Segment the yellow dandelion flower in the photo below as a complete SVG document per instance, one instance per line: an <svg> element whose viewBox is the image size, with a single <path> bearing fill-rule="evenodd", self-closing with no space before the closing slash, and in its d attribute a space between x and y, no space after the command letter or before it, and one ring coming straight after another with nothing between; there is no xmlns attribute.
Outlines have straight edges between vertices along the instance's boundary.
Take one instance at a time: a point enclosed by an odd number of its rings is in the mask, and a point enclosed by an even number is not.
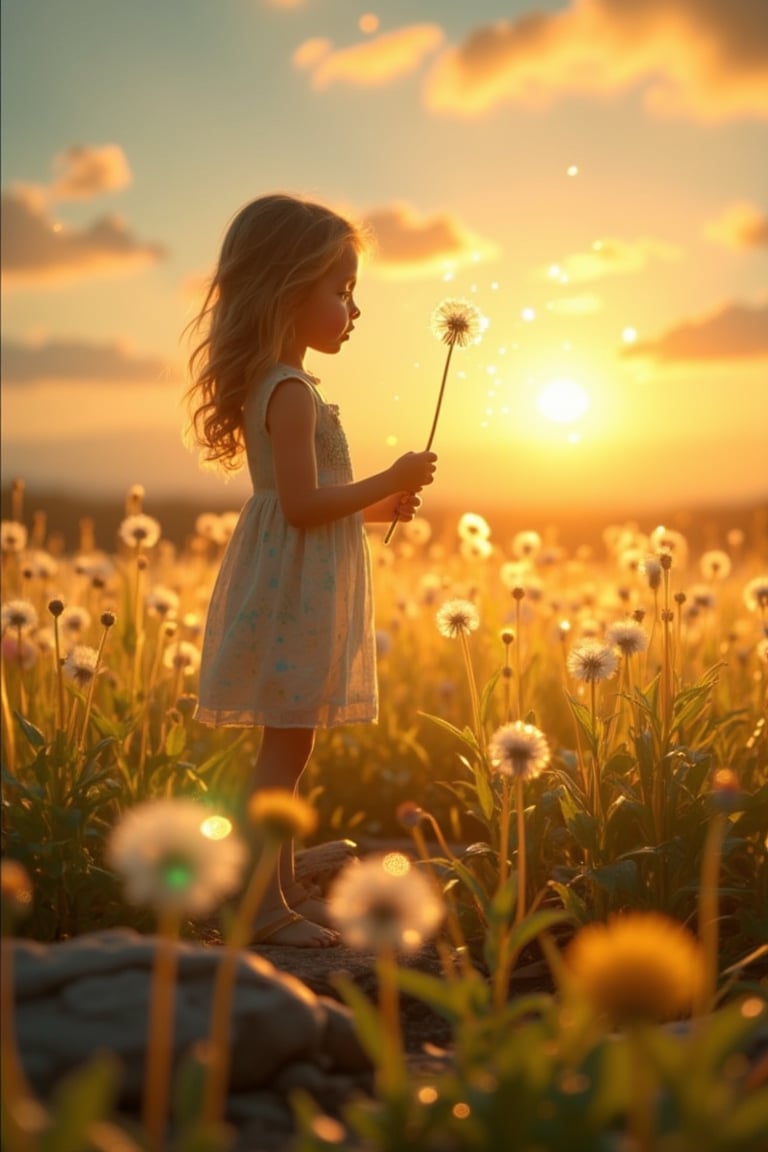
<svg viewBox="0 0 768 1152"><path fill-rule="evenodd" d="M285 789L267 789L258 791L249 802L248 815L251 822L262 827L265 833L276 840L285 841L294 838L303 838L313 833L317 825L317 813L308 802Z"/></svg>
<svg viewBox="0 0 768 1152"><path fill-rule="evenodd" d="M594 923L580 930L566 950L564 958L576 994L588 1002L601 1017L616 1026L644 1022L659 1022L685 1016L697 1002L704 981L704 969L701 948L695 937L677 921L657 912L639 912L611 917L604 923Z"/></svg>

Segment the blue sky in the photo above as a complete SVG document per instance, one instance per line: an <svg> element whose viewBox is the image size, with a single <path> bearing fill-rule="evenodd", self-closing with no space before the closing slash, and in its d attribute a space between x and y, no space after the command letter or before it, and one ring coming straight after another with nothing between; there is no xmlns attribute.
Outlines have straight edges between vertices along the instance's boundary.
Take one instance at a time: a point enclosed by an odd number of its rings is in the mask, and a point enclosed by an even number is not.
<svg viewBox="0 0 768 1152"><path fill-rule="evenodd" d="M314 362L329 395L340 403L357 471L375 470L427 437L443 356L429 332L430 311L448 295L471 298L490 320L482 344L456 358L436 443L442 462L432 498L486 507L520 493L531 506L622 500L630 512L660 499L689 503L767 497L768 474L763 461L768 383L768 7L759 0L685 0L447 3L392 0L379 8L340 0L270 3L265 0L66 0L8 0L2 7L3 359L3 482L22 474L29 488L118 493L131 483L209 503L238 502L248 491L242 478L226 488L181 447L184 329L229 219L248 199L276 188L312 196L376 225L380 244L361 277L362 321L342 355ZM567 417L575 390L589 401L583 415Z"/></svg>

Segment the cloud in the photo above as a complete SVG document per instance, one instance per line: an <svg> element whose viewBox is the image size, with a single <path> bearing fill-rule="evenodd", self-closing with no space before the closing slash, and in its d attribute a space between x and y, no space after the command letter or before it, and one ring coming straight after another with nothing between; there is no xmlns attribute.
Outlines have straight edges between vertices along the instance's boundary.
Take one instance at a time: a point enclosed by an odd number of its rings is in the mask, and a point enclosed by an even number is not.
<svg viewBox="0 0 768 1152"><path fill-rule="evenodd" d="M168 364L157 357L137 355L128 348L116 342L99 344L80 340L52 340L36 343L27 343L9 340L3 341L1 350L3 383L7 386L51 382L69 383L73 381L84 383L129 382L133 383L156 382L175 378L175 374Z"/></svg>
<svg viewBox="0 0 768 1152"><path fill-rule="evenodd" d="M0 248L0 262L4 288L49 286L99 276L132 272L155 263L164 257L166 251L159 245L141 243L135 238L122 220L113 216L103 217L84 228L69 227L53 220L47 212L41 190L17 186L2 195L2 234Z"/></svg>
<svg viewBox="0 0 768 1152"><path fill-rule="evenodd" d="M768 356L768 304L758 307L730 304L709 316L673 328L655 340L637 343L624 349L622 355L648 357L663 361L686 361L719 360Z"/></svg>
<svg viewBox="0 0 768 1152"><path fill-rule="evenodd" d="M677 247L649 237L642 237L631 241L609 237L595 242L589 251L572 253L563 259L557 266L558 274L571 283L583 283L610 277L637 273L655 261L677 261L680 257L680 251Z"/></svg>
<svg viewBox="0 0 768 1152"><path fill-rule="evenodd" d="M366 40L350 47L334 50L332 42L324 38L316 38L304 42L294 53L293 62L295 66L310 72L312 86L316 89L324 89L335 83L341 82L360 87L381 86L415 71L426 57L437 49L443 41L444 33L438 25L424 23L410 25Z"/></svg>
<svg viewBox="0 0 768 1152"><path fill-rule="evenodd" d="M715 243L731 249L744 250L768 248L768 215L749 202L738 202L727 207L720 216L705 225L705 235Z"/></svg>
<svg viewBox="0 0 768 1152"><path fill-rule="evenodd" d="M73 145L54 158L54 170L58 175L47 191L51 199L62 200L87 200L104 193L120 190L130 184L132 175L123 150L118 145L108 145L97 147Z"/></svg>
<svg viewBox="0 0 768 1152"><path fill-rule="evenodd" d="M736 117L768 118L768 5L756 0L571 0L569 7L553 12L537 12L475 28L458 47L450 48L439 57L427 82L426 101L431 110L473 117L505 103L542 104L570 93L599 95L643 87L648 108L659 115L684 115L713 122Z"/></svg>
<svg viewBox="0 0 768 1152"><path fill-rule="evenodd" d="M495 246L470 232L458 221L448 215L420 216L409 205L395 204L366 213L364 223L374 234L373 268L382 272L408 275L432 273L436 270L444 271L447 266L454 267L482 259L488 259L497 255Z"/></svg>

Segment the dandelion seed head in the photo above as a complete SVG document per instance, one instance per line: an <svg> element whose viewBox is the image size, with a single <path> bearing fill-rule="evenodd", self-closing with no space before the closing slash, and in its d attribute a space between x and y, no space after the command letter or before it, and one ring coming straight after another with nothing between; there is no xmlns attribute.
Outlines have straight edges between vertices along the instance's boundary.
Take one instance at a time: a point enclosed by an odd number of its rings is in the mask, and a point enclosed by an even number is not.
<svg viewBox="0 0 768 1152"><path fill-rule="evenodd" d="M575 644L568 654L566 662L569 674L576 679L588 682L596 682L611 678L615 673L618 666L618 657L614 648L608 645L593 639L586 639Z"/></svg>
<svg viewBox="0 0 768 1152"><path fill-rule="evenodd" d="M87 686L97 673L99 657L97 650L87 645L75 645L67 654L62 666L62 670L65 676L74 681L80 687Z"/></svg>
<svg viewBox="0 0 768 1152"><path fill-rule="evenodd" d="M399 853L373 856L349 865L340 873L330 889L328 897L332 917L346 944L352 948L377 952L394 950L407 952L416 950L435 934L443 921L445 910L441 899L423 873L411 864L406 857Z"/></svg>
<svg viewBox="0 0 768 1152"><path fill-rule="evenodd" d="M606 923L593 923L580 930L565 951L564 958L578 995L590 1003L594 1009L612 1025L665 1021L686 1013L697 1001L703 983L703 964L701 950L696 938L675 920L655 912L638 912L611 917Z"/></svg>
<svg viewBox="0 0 768 1152"><path fill-rule="evenodd" d="M245 844L234 835L214 838L204 832L212 813L202 805L186 799L164 799L147 802L130 809L112 832L107 845L108 864L123 877L127 897L134 905L150 907L160 913L203 915L213 910L240 885L247 856Z"/></svg>
<svg viewBox="0 0 768 1152"><path fill-rule="evenodd" d="M605 639L607 644L620 650L621 654L626 657L640 653L646 650L648 645L648 636L646 631L639 622L629 619L615 622L606 630Z"/></svg>
<svg viewBox="0 0 768 1152"><path fill-rule="evenodd" d="M529 560L534 558L541 550L543 542L539 533L532 530L524 530L515 534L512 541L512 550L513 554L516 558Z"/></svg>
<svg viewBox="0 0 768 1152"><path fill-rule="evenodd" d="M165 668L181 671L186 675L192 675L200 668L201 654L197 646L189 641L180 640L166 647L163 656L163 664Z"/></svg>
<svg viewBox="0 0 768 1152"><path fill-rule="evenodd" d="M768 609L768 575L761 575L749 581L744 589L743 598L746 607L751 611L766 612Z"/></svg>
<svg viewBox="0 0 768 1152"><path fill-rule="evenodd" d="M705 580L712 581L724 579L730 575L732 564L730 556L725 551L714 549L703 553L699 562L700 571Z"/></svg>
<svg viewBox="0 0 768 1152"><path fill-rule="evenodd" d="M447 298L436 307L431 318L431 329L436 338L447 345L463 347L479 342L489 322L474 304L463 299Z"/></svg>
<svg viewBox="0 0 768 1152"><path fill-rule="evenodd" d="M447 638L454 639L462 635L466 635L478 629L480 621L477 609L473 603L464 599L453 599L445 603L438 611L436 617L438 629L441 635Z"/></svg>
<svg viewBox="0 0 768 1152"><path fill-rule="evenodd" d="M26 526L18 521L10 520L1 520L0 525L0 548L3 553L21 553L27 545L28 533Z"/></svg>
<svg viewBox="0 0 768 1152"><path fill-rule="evenodd" d="M0 616L3 631L9 628L17 630L30 630L36 627L38 620L38 612L30 601L21 598L9 600L1 605Z"/></svg>
<svg viewBox="0 0 768 1152"><path fill-rule="evenodd" d="M119 529L119 536L123 543L132 548L151 548L159 541L161 533L161 527L158 521L152 517L142 513L135 513L124 518Z"/></svg>
<svg viewBox="0 0 768 1152"><path fill-rule="evenodd" d="M489 743L489 757L491 765L499 774L525 780L535 779L549 765L551 757L549 746L545 736L538 728L533 725L519 721L501 726L494 732Z"/></svg>
<svg viewBox="0 0 768 1152"><path fill-rule="evenodd" d="M179 609L180 597L174 590L163 585L155 585L147 594L145 598L145 605L149 615L164 618L175 615Z"/></svg>
<svg viewBox="0 0 768 1152"><path fill-rule="evenodd" d="M71 605L64 608L60 616L59 626L67 638L81 637L91 626L91 613L82 606Z"/></svg>
<svg viewBox="0 0 768 1152"><path fill-rule="evenodd" d="M482 515L470 512L466 512L460 518L457 527L459 538L463 541L481 539L487 539L491 533L490 525Z"/></svg>

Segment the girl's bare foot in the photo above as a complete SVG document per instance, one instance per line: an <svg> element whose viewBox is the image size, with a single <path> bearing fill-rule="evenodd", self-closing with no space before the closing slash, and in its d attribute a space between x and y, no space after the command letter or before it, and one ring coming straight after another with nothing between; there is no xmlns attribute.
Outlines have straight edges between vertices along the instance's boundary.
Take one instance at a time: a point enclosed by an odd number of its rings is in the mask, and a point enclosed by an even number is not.
<svg viewBox="0 0 768 1152"><path fill-rule="evenodd" d="M262 916L253 931L250 942L250 946L263 945L306 948L327 948L337 946L340 940L338 933L311 920L291 909L281 908L273 913Z"/></svg>
<svg viewBox="0 0 768 1152"><path fill-rule="evenodd" d="M330 929L335 929L335 924L326 901L305 888L302 884L297 881L285 889L285 899L289 907L299 912L304 917L314 923Z"/></svg>

